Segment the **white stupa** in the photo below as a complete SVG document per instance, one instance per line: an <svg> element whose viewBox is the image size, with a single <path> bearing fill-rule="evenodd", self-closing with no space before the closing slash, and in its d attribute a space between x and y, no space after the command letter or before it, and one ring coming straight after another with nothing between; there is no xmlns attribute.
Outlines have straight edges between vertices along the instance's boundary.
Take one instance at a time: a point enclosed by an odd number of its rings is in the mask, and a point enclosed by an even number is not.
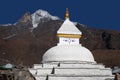
<svg viewBox="0 0 120 80"><path fill-rule="evenodd" d="M28 70L32 73L36 80L113 80L114 78L114 76L113 76L110 68L105 68L104 65L100 64L97 64L92 54L88 49L84 47L80 44L79 39L81 38L82 34L82 32L69 20L69 16L68 9L66 11L66 15L65 17L66 19L60 28L57 32L57 35L59 39L59 44L58 42L57 46L51 48L47 51L46 52L43 56L42 63L40 64L34 64L33 68L31 68Z"/></svg>

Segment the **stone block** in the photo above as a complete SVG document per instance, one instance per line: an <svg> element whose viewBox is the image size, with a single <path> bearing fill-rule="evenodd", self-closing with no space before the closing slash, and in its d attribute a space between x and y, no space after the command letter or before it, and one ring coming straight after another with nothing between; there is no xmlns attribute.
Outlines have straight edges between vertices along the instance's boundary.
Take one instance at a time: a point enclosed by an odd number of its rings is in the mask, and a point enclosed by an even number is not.
<svg viewBox="0 0 120 80"><path fill-rule="evenodd" d="M106 68L104 69L100 69L100 70L102 74L103 75L112 75L112 70L110 68Z"/></svg>
<svg viewBox="0 0 120 80"><path fill-rule="evenodd" d="M102 75L102 74L99 69L95 68L90 68L92 69L88 68L90 69L86 68L54 68L53 72L55 73L53 74L67 74L80 75Z"/></svg>
<svg viewBox="0 0 120 80"><path fill-rule="evenodd" d="M38 69L37 70L37 75L45 75L53 73L52 72L52 68L40 68Z"/></svg>
<svg viewBox="0 0 120 80"><path fill-rule="evenodd" d="M46 80L47 77L43 75L38 75L40 76L36 75L34 76L36 80Z"/></svg>
<svg viewBox="0 0 120 80"><path fill-rule="evenodd" d="M34 75L36 74L37 70L32 68L30 68L28 69L31 74Z"/></svg>
<svg viewBox="0 0 120 80"><path fill-rule="evenodd" d="M83 75L85 76L75 75L49 75L48 78L48 80L114 80L114 76L89 76Z"/></svg>
<svg viewBox="0 0 120 80"><path fill-rule="evenodd" d="M68 68L66 67L70 68L74 68L72 67L77 68L104 68L104 66L103 65L91 64L84 64L76 63L78 64L66 63L60 63L60 67L64 67Z"/></svg>
<svg viewBox="0 0 120 80"><path fill-rule="evenodd" d="M34 64L33 67L35 69L42 68L42 64Z"/></svg>
<svg viewBox="0 0 120 80"><path fill-rule="evenodd" d="M43 67L46 68L51 68L59 66L58 65L58 63L43 63Z"/></svg>

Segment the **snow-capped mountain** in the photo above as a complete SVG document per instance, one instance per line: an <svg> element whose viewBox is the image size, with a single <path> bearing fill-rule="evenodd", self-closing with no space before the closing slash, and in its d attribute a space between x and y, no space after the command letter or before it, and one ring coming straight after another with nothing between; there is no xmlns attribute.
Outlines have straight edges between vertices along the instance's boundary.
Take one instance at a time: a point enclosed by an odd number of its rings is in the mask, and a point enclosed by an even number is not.
<svg viewBox="0 0 120 80"><path fill-rule="evenodd" d="M57 20L61 19L56 16L53 16L46 11L44 10L38 9L40 10L38 10L34 13L31 15L32 19L33 28L36 28L40 22L45 22L49 20Z"/></svg>

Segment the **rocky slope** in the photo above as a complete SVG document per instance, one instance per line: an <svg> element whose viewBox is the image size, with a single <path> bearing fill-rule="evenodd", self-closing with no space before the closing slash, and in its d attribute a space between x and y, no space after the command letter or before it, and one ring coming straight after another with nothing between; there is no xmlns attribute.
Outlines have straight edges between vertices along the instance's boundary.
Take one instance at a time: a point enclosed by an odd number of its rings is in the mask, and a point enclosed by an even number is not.
<svg viewBox="0 0 120 80"><path fill-rule="evenodd" d="M29 66L36 63L40 63L42 58L42 55L51 47L56 45L58 41L58 38L56 37L56 33L59 28L63 22L60 18L51 15L47 12L42 10L39 10L32 14L32 15L28 12L20 19L13 25L1 25L0 28L0 64L10 63L18 65L21 64ZM76 25L83 33L81 40L82 45L88 48L93 52L95 59L97 62L105 64L107 66L112 66L116 65L120 66L120 58L119 60L120 52L120 32L116 31L106 30L92 28L78 23Z"/></svg>

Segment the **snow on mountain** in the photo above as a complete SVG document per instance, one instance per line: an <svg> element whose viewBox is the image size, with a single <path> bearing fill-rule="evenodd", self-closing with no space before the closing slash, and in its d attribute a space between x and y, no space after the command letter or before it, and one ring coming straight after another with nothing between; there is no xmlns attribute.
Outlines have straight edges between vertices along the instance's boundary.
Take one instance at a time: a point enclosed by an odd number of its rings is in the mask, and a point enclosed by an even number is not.
<svg viewBox="0 0 120 80"><path fill-rule="evenodd" d="M0 26L9 26L13 25L9 23L7 24L0 24Z"/></svg>
<svg viewBox="0 0 120 80"><path fill-rule="evenodd" d="M32 16L32 20L33 28L36 28L40 22L45 22L49 20L57 20L61 19L56 16L53 16L46 11L44 10L38 9L40 10L38 10L34 13L30 16Z"/></svg>

